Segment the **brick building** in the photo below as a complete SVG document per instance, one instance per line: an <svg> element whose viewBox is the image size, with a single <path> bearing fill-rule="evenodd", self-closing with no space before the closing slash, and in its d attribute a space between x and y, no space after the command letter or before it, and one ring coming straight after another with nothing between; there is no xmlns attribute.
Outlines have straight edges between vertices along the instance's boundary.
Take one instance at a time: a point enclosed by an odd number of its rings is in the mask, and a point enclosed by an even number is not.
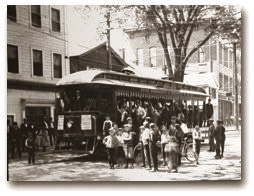
<svg viewBox="0 0 254 196"><path fill-rule="evenodd" d="M65 13L64 6L56 5L52 6L46 5L9 5L7 8L7 117L12 121L17 121L19 125L22 123L24 117L26 117L33 122L37 123L45 116L54 118L55 84L62 77L70 72L65 59L66 53L65 30Z"/></svg>
<svg viewBox="0 0 254 196"><path fill-rule="evenodd" d="M210 39L207 43L191 56L186 67L185 73L186 75L201 73L213 73L215 79L219 84L219 88L211 87L207 86L207 92L211 95L213 104L215 108L215 119L220 118L225 120L234 114L234 79L233 52L232 47L222 43L217 39ZM159 67L167 74L166 64L163 49L155 32L148 37L145 36L145 29L128 29L124 31L129 35L132 49L136 54L136 59L134 63L138 66L153 67ZM196 44L206 36L202 26L198 26L193 33L189 45L189 50L196 46ZM241 64L240 55L237 55L238 75L238 83L239 95L241 91ZM174 73L174 53L171 45L170 36L168 36L168 46ZM240 98L238 103L241 103Z"/></svg>

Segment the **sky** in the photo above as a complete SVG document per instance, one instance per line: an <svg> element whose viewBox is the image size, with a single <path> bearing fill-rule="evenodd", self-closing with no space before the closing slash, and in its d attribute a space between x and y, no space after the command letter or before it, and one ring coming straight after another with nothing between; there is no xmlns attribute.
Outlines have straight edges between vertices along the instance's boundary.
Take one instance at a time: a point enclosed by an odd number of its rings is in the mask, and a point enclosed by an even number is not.
<svg viewBox="0 0 254 196"><path fill-rule="evenodd" d="M102 36L98 35L97 27L101 27L101 30L105 29L104 31L106 32L105 26L106 24L106 19L102 10L94 10L82 12L82 6L71 5L66 6L67 15L67 19L66 23L67 27L67 34L69 42L68 41L69 49L69 56L78 55L83 53L89 50L106 41L106 35ZM126 51L125 57L126 62L131 64L135 59L135 55L130 45L128 35L119 28L115 28L111 30L111 47L117 52L124 47Z"/></svg>

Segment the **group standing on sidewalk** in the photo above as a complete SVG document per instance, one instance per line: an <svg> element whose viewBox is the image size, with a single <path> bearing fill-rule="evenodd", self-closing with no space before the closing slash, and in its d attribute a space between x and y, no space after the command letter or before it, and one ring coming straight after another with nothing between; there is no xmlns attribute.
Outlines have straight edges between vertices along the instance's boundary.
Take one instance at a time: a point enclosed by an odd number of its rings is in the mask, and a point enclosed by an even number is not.
<svg viewBox="0 0 254 196"><path fill-rule="evenodd" d="M149 109L145 110L139 102L138 102L136 110L132 109L132 116L136 118L129 117L124 104L118 109L121 119L119 122L120 128L118 128L117 123L113 123L110 119L110 115L106 115L106 118L103 124L103 130L104 138L103 143L106 145L110 167L113 170L116 163L118 168L134 168L134 148L139 143L141 151L141 166L153 172L157 172L159 168L158 152L158 148L160 145L163 158L162 166L168 167L168 172L178 172L178 168L181 164L183 143L184 139L192 138L193 149L196 165L199 165L199 161L201 144L203 140L201 131L198 123L196 124L194 129L190 135L190 130L186 123L185 116L179 107L175 115L172 115L168 120L170 108L169 108L163 112L167 115L160 119L160 127L155 123L154 119L158 122L158 118L151 118L147 114L149 113ZM212 152L216 149L216 154L215 159L223 157L225 138L225 129L222 121L218 120L216 127L213 123L213 119L210 118L207 124L209 125L208 133L209 141L209 151ZM211 110L212 107L210 103L206 106ZM109 129L109 135L106 134ZM217 142L215 146L214 140ZM210 112L210 117L213 112ZM123 166L123 161L126 164Z"/></svg>
<svg viewBox="0 0 254 196"><path fill-rule="evenodd" d="M39 150L40 147L44 153L49 146L53 147L56 141L54 121L50 117L49 122L46 117L44 117L42 122L36 126L33 123L29 122L27 118L24 118L24 120L19 129L17 122L13 122L11 126L9 119L8 121L7 119L7 137L8 159L13 159L15 158L15 154L17 154L19 159L21 159L23 153L27 153L28 163L30 164L31 163L35 164L35 152Z"/></svg>

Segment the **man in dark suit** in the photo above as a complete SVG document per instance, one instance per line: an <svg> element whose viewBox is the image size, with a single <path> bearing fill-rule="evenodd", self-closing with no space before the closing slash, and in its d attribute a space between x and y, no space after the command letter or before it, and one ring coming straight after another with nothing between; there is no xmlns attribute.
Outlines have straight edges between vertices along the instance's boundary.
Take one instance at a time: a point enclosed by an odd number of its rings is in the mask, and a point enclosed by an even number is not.
<svg viewBox="0 0 254 196"><path fill-rule="evenodd" d="M211 100L209 97L208 102L206 105L205 111L206 111L207 126L209 126L209 119L212 118L214 112L213 109L213 105L211 104Z"/></svg>
<svg viewBox="0 0 254 196"><path fill-rule="evenodd" d="M13 122L12 127L10 127L9 138L10 138L10 142L11 148L10 146L11 154L11 158L14 159L15 150L17 150L17 152L20 159L21 157L21 148L20 150L22 138L21 135L21 131L18 127L18 126L17 122Z"/></svg>
<svg viewBox="0 0 254 196"><path fill-rule="evenodd" d="M29 124L28 123L28 119L26 118L24 118L24 122L22 123L20 127L21 137L21 146L22 152L25 152L26 151L25 142L28 136L28 134L30 130Z"/></svg>
<svg viewBox="0 0 254 196"><path fill-rule="evenodd" d="M221 120L217 120L217 125L214 131L214 135L213 133L216 143L216 152L215 159L221 159L220 149L223 141L223 136L222 138L223 132L222 122ZM223 146L223 151L224 149L224 144Z"/></svg>

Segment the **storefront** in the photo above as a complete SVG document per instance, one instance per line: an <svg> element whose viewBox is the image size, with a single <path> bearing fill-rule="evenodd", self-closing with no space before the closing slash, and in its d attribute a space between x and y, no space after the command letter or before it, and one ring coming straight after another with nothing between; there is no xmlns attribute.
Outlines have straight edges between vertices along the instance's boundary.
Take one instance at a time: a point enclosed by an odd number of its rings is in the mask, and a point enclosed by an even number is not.
<svg viewBox="0 0 254 196"><path fill-rule="evenodd" d="M53 84L42 85L38 84L34 85L31 83L28 85L21 82L17 83L12 82L8 80L7 89L7 117L11 123L15 121L19 124L19 127L23 121L25 117L31 122L35 124L39 124L45 115L48 118L52 117L54 120L55 100L55 88Z"/></svg>

